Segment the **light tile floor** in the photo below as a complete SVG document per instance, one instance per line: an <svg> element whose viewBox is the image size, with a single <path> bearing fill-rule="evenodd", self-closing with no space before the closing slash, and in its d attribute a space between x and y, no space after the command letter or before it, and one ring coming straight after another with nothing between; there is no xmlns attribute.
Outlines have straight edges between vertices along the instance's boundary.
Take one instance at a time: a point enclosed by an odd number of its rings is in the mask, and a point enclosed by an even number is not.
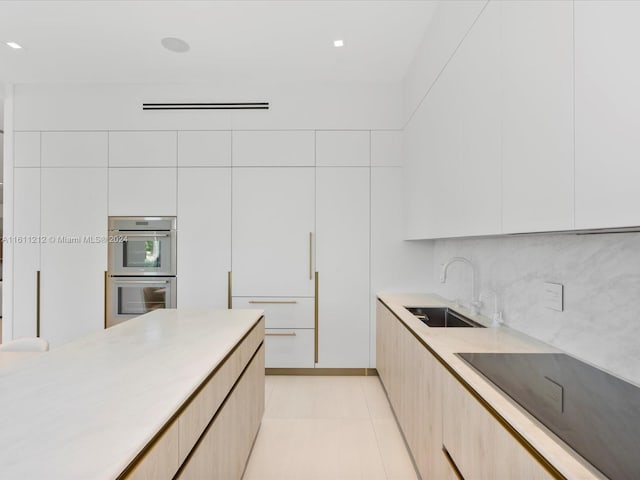
<svg viewBox="0 0 640 480"><path fill-rule="evenodd" d="M415 480L417 476L381 385L377 377L266 376L265 412L261 427L244 475L243 480Z"/></svg>

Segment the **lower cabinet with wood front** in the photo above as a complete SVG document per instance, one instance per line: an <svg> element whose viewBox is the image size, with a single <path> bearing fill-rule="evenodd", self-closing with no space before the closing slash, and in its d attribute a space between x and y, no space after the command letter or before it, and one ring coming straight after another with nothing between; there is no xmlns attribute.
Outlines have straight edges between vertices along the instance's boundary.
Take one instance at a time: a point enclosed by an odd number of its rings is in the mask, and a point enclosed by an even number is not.
<svg viewBox="0 0 640 480"><path fill-rule="evenodd" d="M422 480L463 479L495 480L500 479L537 480L554 478L545 468L460 382L441 362L385 304L377 301L377 370L419 474Z"/></svg>
<svg viewBox="0 0 640 480"><path fill-rule="evenodd" d="M265 371L264 318L262 318L213 374L208 378L157 438L150 444L143 456L135 461L120 478L151 480L174 479L240 480L260 425L264 410L264 379Z"/></svg>

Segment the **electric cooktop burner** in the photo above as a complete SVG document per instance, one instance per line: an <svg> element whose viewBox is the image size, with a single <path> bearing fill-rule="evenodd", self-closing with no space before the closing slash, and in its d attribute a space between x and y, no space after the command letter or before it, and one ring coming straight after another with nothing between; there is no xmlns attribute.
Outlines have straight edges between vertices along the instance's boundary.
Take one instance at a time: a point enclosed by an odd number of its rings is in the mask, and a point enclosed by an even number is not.
<svg viewBox="0 0 640 480"><path fill-rule="evenodd" d="M565 354L539 353L459 353L458 355L496 385L609 478L635 480L640 479L640 388Z"/></svg>

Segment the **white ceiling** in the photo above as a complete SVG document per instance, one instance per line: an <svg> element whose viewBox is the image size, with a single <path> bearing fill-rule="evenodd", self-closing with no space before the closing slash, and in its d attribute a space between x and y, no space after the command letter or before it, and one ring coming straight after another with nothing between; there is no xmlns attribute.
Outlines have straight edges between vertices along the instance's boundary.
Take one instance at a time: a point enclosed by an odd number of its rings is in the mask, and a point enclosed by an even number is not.
<svg viewBox="0 0 640 480"><path fill-rule="evenodd" d="M437 4L435 0L367 1L363 0L213 1L92 1L20 1L0 1L0 83L136 83L248 81L396 82L402 79L425 32ZM167 36L179 37L191 45L190 51L182 55L161 48L160 39ZM23 50L13 50L5 45L5 41L15 41L23 46ZM344 48L333 48L333 40L340 38L345 40Z"/></svg>

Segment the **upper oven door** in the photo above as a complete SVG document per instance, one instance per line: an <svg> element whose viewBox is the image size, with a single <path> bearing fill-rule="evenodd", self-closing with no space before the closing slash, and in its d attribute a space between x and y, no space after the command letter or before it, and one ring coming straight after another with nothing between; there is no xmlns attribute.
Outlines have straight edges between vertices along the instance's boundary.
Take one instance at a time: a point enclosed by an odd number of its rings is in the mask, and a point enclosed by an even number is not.
<svg viewBox="0 0 640 480"><path fill-rule="evenodd" d="M120 231L110 231L109 254L109 275L114 276L171 276L176 275L176 230L162 231Z"/></svg>

